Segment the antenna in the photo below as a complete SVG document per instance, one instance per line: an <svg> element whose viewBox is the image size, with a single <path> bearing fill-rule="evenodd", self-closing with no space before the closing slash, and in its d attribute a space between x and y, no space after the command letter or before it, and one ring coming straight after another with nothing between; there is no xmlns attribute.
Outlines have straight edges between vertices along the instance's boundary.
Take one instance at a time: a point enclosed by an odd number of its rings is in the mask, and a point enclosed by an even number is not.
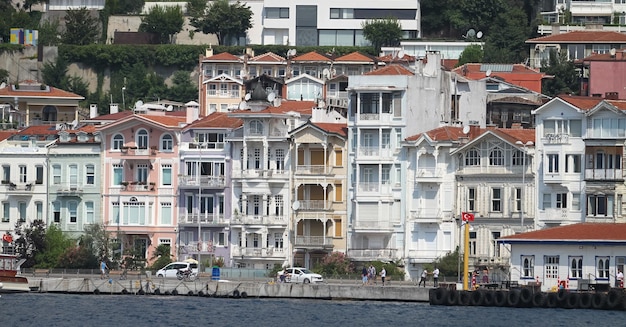
<svg viewBox="0 0 626 327"><path fill-rule="evenodd" d="M275 98L276 97L274 92L272 92L268 94L267 98L268 102L273 102Z"/></svg>
<svg viewBox="0 0 626 327"><path fill-rule="evenodd" d="M242 110L247 109L248 109L248 106L246 101L243 101L239 103L238 109Z"/></svg>
<svg viewBox="0 0 626 327"><path fill-rule="evenodd" d="M466 125L464 126L463 127L463 131L462 129L463 134L467 134L466 135L468 134L470 130L470 126Z"/></svg>
<svg viewBox="0 0 626 327"><path fill-rule="evenodd" d="M492 74L492 70L490 69L489 68L486 72L486 77L488 77Z"/></svg>

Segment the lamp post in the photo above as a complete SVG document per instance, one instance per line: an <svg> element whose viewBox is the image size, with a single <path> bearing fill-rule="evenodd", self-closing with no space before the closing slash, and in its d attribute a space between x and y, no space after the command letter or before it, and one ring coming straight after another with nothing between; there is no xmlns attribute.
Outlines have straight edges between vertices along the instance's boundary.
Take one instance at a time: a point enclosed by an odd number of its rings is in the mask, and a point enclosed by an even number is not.
<svg viewBox="0 0 626 327"><path fill-rule="evenodd" d="M124 85L121 89L122 93L122 102L123 102L122 106L122 110L125 110L125 93L124 95L126 88Z"/></svg>
<svg viewBox="0 0 626 327"><path fill-rule="evenodd" d="M524 220L525 195L524 197L526 185L525 182L526 168L526 164L528 153L528 147L534 145L533 141L528 141L524 144L523 142L518 140L515 144L522 146L523 150L523 156L522 160L523 160L522 183L522 187L520 195L520 214L521 220L520 225L523 232Z"/></svg>

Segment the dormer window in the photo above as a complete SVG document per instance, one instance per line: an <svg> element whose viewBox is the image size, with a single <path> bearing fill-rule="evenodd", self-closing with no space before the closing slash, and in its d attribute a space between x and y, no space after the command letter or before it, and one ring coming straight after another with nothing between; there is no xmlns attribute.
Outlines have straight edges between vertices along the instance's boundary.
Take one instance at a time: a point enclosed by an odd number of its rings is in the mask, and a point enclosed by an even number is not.
<svg viewBox="0 0 626 327"><path fill-rule="evenodd" d="M138 149L148 149L149 144L148 139L148 132L144 129L142 129L137 132L136 140L136 144Z"/></svg>

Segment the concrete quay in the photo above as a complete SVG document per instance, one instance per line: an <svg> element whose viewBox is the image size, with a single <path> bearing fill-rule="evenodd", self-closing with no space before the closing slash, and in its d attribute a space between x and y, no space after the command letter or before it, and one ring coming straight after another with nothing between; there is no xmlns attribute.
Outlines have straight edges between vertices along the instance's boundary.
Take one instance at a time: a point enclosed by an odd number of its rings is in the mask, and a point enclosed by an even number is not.
<svg viewBox="0 0 626 327"><path fill-rule="evenodd" d="M105 279L85 277L67 277L57 278L53 277L39 278L31 277L28 282L32 292L96 294L175 295L223 297L245 298L249 297L262 298L290 298L336 300L363 300L417 302L429 302L429 288L420 288L410 285L395 285L385 286L377 285L363 286L356 284L325 283L319 284L300 284L251 281L213 281L209 279L200 279L193 281L181 281L169 278L135 278L123 279L115 278Z"/></svg>

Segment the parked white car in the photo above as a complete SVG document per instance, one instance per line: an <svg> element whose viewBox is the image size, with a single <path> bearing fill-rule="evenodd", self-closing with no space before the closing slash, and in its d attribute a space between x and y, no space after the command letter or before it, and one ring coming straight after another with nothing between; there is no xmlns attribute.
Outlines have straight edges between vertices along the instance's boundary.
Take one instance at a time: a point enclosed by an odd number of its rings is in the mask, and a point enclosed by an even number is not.
<svg viewBox="0 0 626 327"><path fill-rule="evenodd" d="M286 278L284 280L285 282L300 283L308 284L309 283L321 283L324 281L322 276L320 274L314 273L309 270L305 268L297 267L292 267L290 268L286 268L287 274ZM278 272L278 280L281 281L281 275L283 275L286 270L282 270Z"/></svg>
<svg viewBox="0 0 626 327"><path fill-rule="evenodd" d="M183 270L191 269L196 275L198 272L198 264L189 262L174 262L167 265L161 269L156 272L156 276L159 277L175 278L178 271Z"/></svg>

